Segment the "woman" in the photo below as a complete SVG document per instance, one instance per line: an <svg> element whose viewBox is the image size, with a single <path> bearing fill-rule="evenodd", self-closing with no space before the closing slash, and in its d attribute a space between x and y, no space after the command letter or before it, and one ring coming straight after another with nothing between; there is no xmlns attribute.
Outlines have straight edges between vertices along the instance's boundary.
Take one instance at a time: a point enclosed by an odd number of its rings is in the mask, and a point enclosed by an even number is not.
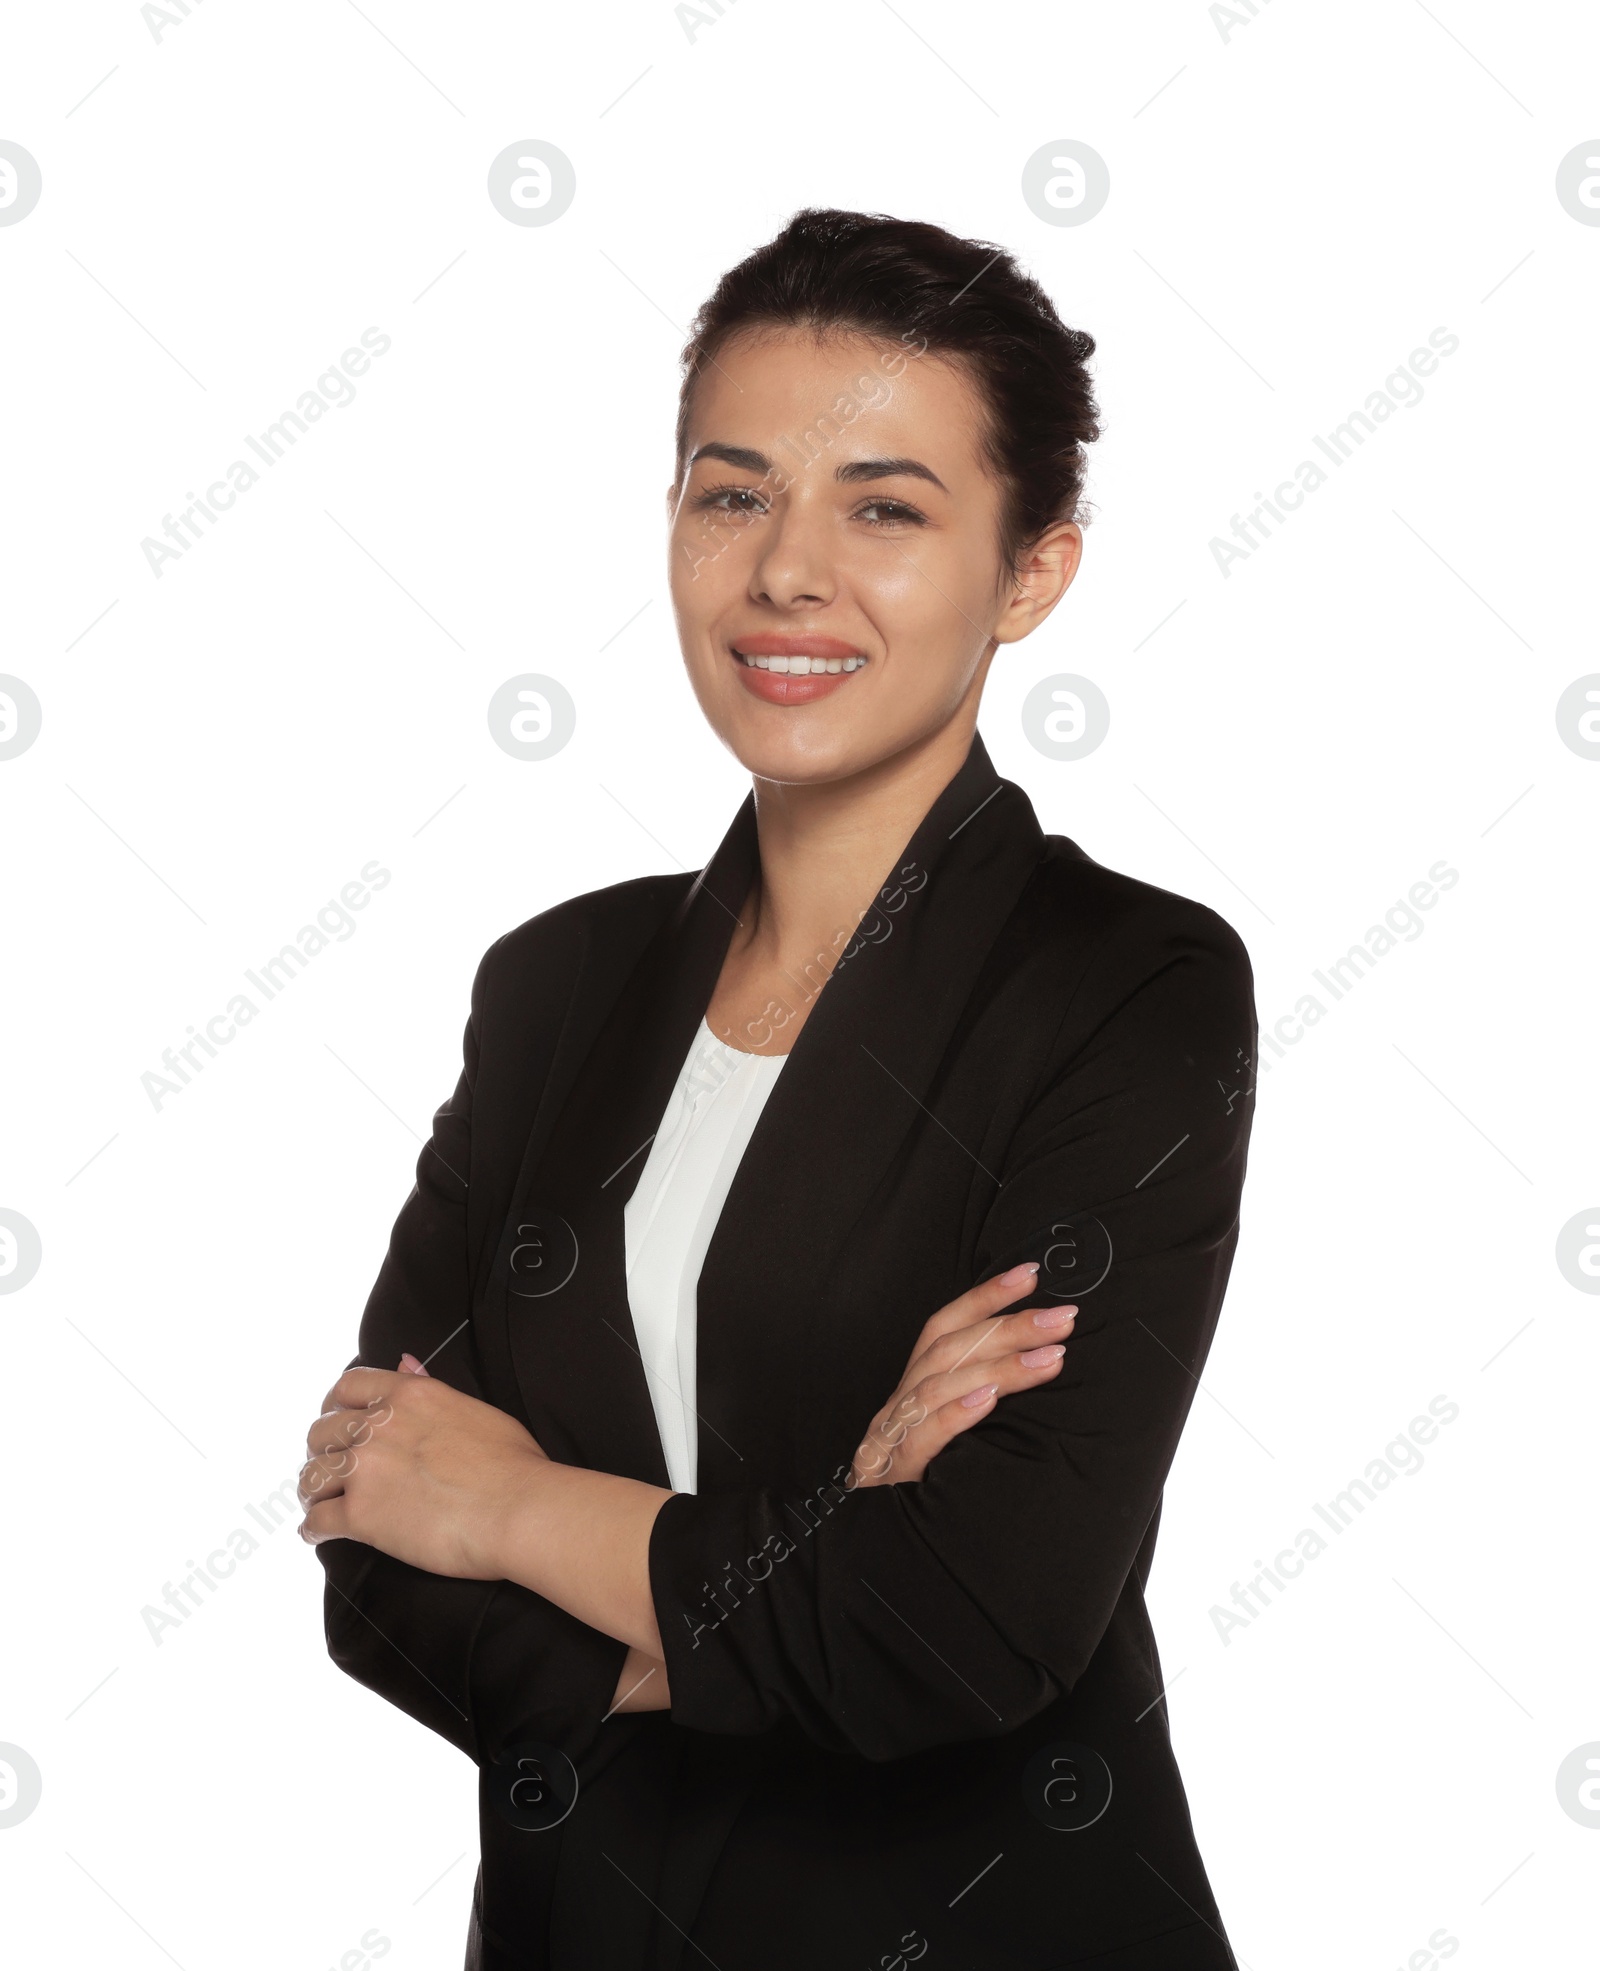
<svg viewBox="0 0 1600 1971"><path fill-rule="evenodd" d="M1097 435L1087 336L1064 328L1043 291L990 245L878 216L807 210L718 284L687 345L671 506L672 598L699 706L754 786L704 871L621 883L548 910L494 944L476 974L461 1083L440 1111L362 1323L359 1352L310 1432L301 1497L328 1576L328 1648L341 1667L455 1743L479 1764L482 1851L468 1967L884 1966L1169 1971L1232 1965L1167 1738L1160 1668L1143 1600L1164 1483L1217 1319L1237 1235L1255 1034L1250 964L1237 934L1207 908L1105 868L1038 825L1024 792L996 776L975 724L990 661L1049 615L1078 568L1084 447Z"/></svg>

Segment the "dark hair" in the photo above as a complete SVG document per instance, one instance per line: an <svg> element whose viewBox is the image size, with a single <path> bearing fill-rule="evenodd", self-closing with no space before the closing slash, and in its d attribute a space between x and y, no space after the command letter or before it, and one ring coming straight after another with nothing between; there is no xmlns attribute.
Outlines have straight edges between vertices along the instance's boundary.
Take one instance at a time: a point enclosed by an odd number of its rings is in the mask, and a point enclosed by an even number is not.
<svg viewBox="0 0 1600 1971"><path fill-rule="evenodd" d="M769 327L807 327L820 335L852 331L888 341L910 342L965 365L986 405L983 456L1003 489L999 547L1005 566L1014 572L1023 549L1056 521L1084 518L1085 447L1101 434L1088 364L1096 345L1089 333L1065 327L1044 289L1005 251L989 242L963 239L933 224L838 209L808 208L797 211L778 235L725 273L698 312L685 347L676 434L676 477L682 479L694 386L725 345L741 332Z"/></svg>

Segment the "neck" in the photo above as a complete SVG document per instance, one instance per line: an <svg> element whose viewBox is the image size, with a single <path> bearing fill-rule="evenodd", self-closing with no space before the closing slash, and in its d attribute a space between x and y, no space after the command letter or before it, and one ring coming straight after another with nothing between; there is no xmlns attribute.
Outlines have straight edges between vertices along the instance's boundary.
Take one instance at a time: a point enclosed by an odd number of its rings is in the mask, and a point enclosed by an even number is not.
<svg viewBox="0 0 1600 1971"><path fill-rule="evenodd" d="M734 945L746 957L820 984L893 873L908 841L936 799L965 763L976 722L963 719L847 780L811 785L753 779L761 866Z"/></svg>

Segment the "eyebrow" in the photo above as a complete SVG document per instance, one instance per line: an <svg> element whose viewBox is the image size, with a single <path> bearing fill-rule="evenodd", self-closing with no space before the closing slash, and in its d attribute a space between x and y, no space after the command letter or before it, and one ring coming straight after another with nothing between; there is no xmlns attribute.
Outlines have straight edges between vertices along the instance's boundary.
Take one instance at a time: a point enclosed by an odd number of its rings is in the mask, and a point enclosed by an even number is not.
<svg viewBox="0 0 1600 1971"><path fill-rule="evenodd" d="M835 478L842 483L857 483L899 476L917 477L931 483L942 491L949 491L934 472L921 461L907 457L881 457L844 462L836 468ZM772 461L758 450L711 441L699 447L690 460L691 466L704 458L716 459L730 465L763 475L773 469Z"/></svg>

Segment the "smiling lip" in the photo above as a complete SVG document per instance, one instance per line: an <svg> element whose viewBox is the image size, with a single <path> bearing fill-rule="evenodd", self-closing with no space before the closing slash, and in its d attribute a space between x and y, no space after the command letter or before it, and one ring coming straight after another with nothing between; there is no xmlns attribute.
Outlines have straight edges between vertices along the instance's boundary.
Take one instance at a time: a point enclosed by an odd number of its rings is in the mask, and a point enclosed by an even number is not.
<svg viewBox="0 0 1600 1971"><path fill-rule="evenodd" d="M738 638L729 648L742 685L754 696L770 704L795 705L811 703L842 688L869 661L859 649L840 640L821 634L786 634L767 631ZM751 664L747 658L784 659L802 658L826 662L826 670L808 667L803 671L777 670Z"/></svg>
<svg viewBox="0 0 1600 1971"><path fill-rule="evenodd" d="M863 653L856 647L829 636L814 633L790 634L772 632L755 634L737 639L732 647L739 655L784 656L802 655L809 657L833 658L862 657Z"/></svg>

